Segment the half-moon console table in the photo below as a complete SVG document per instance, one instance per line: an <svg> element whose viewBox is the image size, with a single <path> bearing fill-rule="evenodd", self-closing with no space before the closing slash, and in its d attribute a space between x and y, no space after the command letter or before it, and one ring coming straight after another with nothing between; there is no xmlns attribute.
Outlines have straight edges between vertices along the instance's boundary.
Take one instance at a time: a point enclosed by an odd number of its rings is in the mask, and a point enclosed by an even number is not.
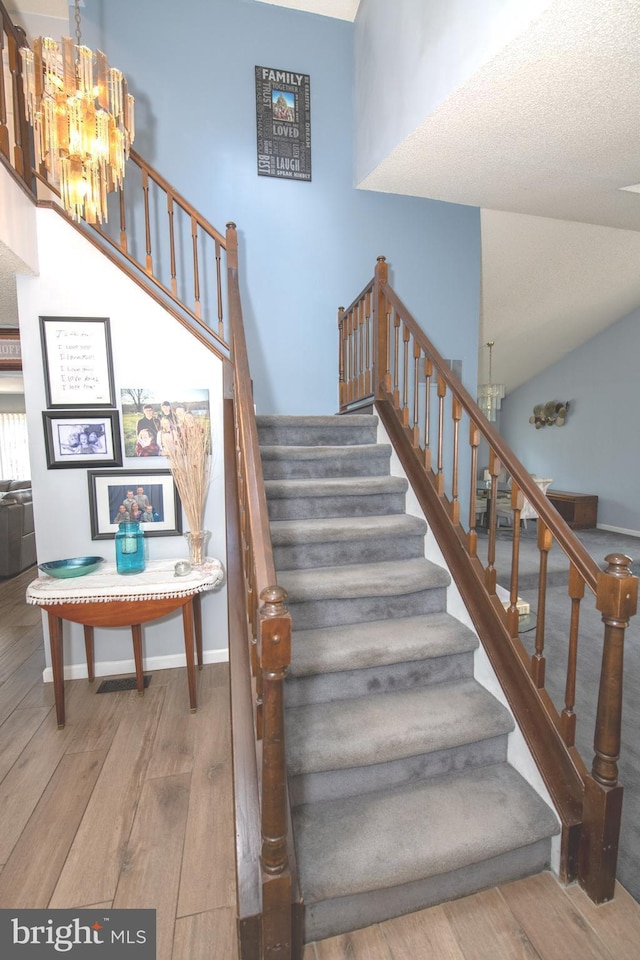
<svg viewBox="0 0 640 960"><path fill-rule="evenodd" d="M80 578L59 579L43 575L27 586L26 601L47 611L48 619L55 703L58 729L65 725L63 642L62 621L66 620L83 624L88 677L90 683L94 678L94 627L131 626L132 633L137 690L141 694L145 691L142 657L142 624L157 619L182 608L186 660L190 707L193 712L197 708L194 653L194 632L198 666L202 667L202 628L200 604L200 593L213 589L224 578L220 561L211 559L198 569L192 569L187 575L178 577L175 573L175 560L150 561L142 574L118 575L115 563L105 563L99 570Z"/></svg>

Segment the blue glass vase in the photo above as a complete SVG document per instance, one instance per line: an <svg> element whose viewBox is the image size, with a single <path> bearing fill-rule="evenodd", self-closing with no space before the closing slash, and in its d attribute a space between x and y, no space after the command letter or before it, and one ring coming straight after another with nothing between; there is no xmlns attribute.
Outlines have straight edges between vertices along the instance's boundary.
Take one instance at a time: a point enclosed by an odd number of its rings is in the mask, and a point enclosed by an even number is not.
<svg viewBox="0 0 640 960"><path fill-rule="evenodd" d="M145 565L144 533L138 521L126 521L121 523L115 536L116 560L117 572L121 574L136 574L144 571Z"/></svg>

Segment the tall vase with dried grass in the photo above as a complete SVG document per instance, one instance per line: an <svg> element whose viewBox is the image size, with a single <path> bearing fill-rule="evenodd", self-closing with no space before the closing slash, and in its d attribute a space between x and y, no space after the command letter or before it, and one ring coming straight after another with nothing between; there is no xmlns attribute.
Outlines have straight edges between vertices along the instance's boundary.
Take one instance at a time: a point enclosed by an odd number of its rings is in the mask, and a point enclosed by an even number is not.
<svg viewBox="0 0 640 960"><path fill-rule="evenodd" d="M202 565L206 556L206 542L210 532L203 529L205 503L210 480L211 460L211 445L207 422L192 414L187 413L175 427L170 439L165 444L164 449L174 481L178 490L189 529L185 536L189 545L191 565L197 567Z"/></svg>

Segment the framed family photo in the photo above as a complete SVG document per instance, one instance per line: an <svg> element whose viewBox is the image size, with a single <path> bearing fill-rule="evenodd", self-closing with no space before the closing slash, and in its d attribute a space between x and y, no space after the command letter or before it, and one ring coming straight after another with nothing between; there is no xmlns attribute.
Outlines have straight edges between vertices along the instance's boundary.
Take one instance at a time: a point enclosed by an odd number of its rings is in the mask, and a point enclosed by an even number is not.
<svg viewBox="0 0 640 960"><path fill-rule="evenodd" d="M98 413L94 410L76 410L63 412L43 411L43 420L47 466L50 469L96 466L122 466L121 442L118 411L106 411Z"/></svg>
<svg viewBox="0 0 640 960"><path fill-rule="evenodd" d="M41 317L40 325L47 403L48 408L115 407L115 393L109 318Z"/></svg>
<svg viewBox="0 0 640 960"><path fill-rule="evenodd" d="M181 506L176 486L169 470L125 470L112 471L88 471L91 532L93 540L114 538L120 523L127 520L138 520L146 536L176 536L182 533L182 517Z"/></svg>
<svg viewBox="0 0 640 960"><path fill-rule="evenodd" d="M121 389L122 426L125 457L153 458L166 456L166 447L175 432L179 430L184 417L195 417L202 423L207 434L211 431L209 393L207 388L166 388L162 391L140 385Z"/></svg>

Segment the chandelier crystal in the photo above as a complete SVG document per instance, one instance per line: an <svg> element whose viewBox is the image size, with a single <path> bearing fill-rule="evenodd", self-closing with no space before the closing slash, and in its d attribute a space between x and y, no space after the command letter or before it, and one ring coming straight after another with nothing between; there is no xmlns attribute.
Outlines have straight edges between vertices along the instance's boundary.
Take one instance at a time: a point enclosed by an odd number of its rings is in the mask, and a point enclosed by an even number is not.
<svg viewBox="0 0 640 960"><path fill-rule="evenodd" d="M505 395L506 389L503 384L494 384L492 381L492 349L494 345L495 341L489 341L486 345L489 350L489 370L488 383L479 384L477 394L477 404L490 422L495 422L497 418L497 412L501 406L501 402Z"/></svg>
<svg viewBox="0 0 640 960"><path fill-rule="evenodd" d="M62 38L61 45L49 38L37 38L32 49L21 48L26 115L34 128L36 163L45 167L48 181L59 188L64 208L76 222L82 219L90 223L107 221L107 194L122 186L126 160L135 135L134 120L134 98L128 93L126 80L118 69L109 67L105 54L98 50L95 54L81 43L79 2L75 1L76 43L69 37Z"/></svg>

